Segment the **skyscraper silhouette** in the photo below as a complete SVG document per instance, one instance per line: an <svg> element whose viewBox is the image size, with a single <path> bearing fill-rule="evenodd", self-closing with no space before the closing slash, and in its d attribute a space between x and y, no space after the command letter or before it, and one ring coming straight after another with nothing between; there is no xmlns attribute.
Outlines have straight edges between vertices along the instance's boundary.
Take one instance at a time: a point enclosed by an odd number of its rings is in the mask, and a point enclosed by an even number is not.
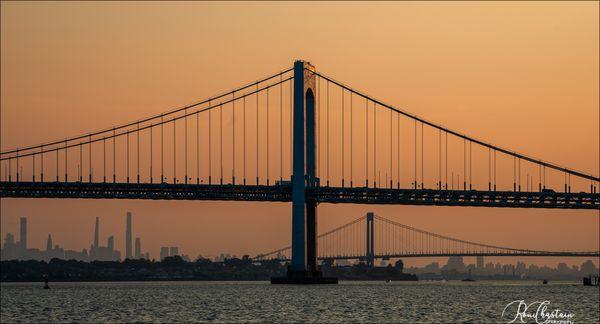
<svg viewBox="0 0 600 324"><path fill-rule="evenodd" d="M131 212L127 212L126 221L126 239L125 237L126 245L126 249L125 258L127 259L131 259L132 257L132 217Z"/></svg>
<svg viewBox="0 0 600 324"><path fill-rule="evenodd" d="M99 247L99 217L96 217L95 227L94 238L94 243L93 248L96 249Z"/></svg>
<svg viewBox="0 0 600 324"><path fill-rule="evenodd" d="M135 259L140 259L142 258L141 253L141 240L138 236L135 241Z"/></svg>
<svg viewBox="0 0 600 324"><path fill-rule="evenodd" d="M47 240L46 252L51 252L53 248L52 237L51 239L51 234L49 234Z"/></svg>
<svg viewBox="0 0 600 324"><path fill-rule="evenodd" d="M27 218L25 217L21 217L20 220L20 236L19 247L22 252L25 252L27 249Z"/></svg>

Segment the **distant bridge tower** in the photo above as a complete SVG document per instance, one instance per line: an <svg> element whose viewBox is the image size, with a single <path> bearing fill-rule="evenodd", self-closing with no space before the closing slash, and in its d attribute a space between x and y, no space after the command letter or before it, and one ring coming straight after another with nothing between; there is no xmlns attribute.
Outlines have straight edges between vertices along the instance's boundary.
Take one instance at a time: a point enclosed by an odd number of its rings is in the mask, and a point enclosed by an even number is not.
<svg viewBox="0 0 600 324"><path fill-rule="evenodd" d="M286 278L272 278L272 283L338 283L336 278L323 278L317 267L317 213L316 202L306 194L307 189L318 186L316 159L316 117L315 100L317 88L316 83L315 68L310 63L299 60L294 63L293 149L292 200L292 260Z"/></svg>
<svg viewBox="0 0 600 324"><path fill-rule="evenodd" d="M373 267L374 265L375 248L374 247L374 212L369 212L366 216L366 259L368 267Z"/></svg>

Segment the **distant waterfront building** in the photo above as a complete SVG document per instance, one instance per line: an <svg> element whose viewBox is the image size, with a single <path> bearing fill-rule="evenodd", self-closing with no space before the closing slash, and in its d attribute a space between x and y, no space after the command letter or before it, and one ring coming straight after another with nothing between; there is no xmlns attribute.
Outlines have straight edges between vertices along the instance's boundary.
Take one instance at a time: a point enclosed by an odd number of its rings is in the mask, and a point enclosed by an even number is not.
<svg viewBox="0 0 600 324"><path fill-rule="evenodd" d="M140 259L142 258L141 247L141 240L138 236L135 241L135 259Z"/></svg>
<svg viewBox="0 0 600 324"><path fill-rule="evenodd" d="M120 260L121 256L120 251L114 250L114 236L111 235L107 240L107 246L99 246L99 219L97 216L96 218L94 234L94 244L90 248L88 259L91 261L97 260L98 261L116 261ZM79 253L79 257L83 257L83 252Z"/></svg>
<svg viewBox="0 0 600 324"><path fill-rule="evenodd" d="M179 252L178 247L170 247L169 252L169 256L175 256L179 255Z"/></svg>
<svg viewBox="0 0 600 324"><path fill-rule="evenodd" d="M580 272L585 276L594 275L599 275L599 269L595 267L594 262L593 264L592 260L587 260L582 264L580 268Z"/></svg>
<svg viewBox="0 0 600 324"><path fill-rule="evenodd" d="M13 234L9 233L7 233L5 239L4 244L1 255L3 260L8 260L17 259L18 254L17 251L17 246L15 242Z"/></svg>
<svg viewBox="0 0 600 324"><path fill-rule="evenodd" d="M161 247L160 250L160 259L161 261L165 259L165 258L169 256L169 248L167 247Z"/></svg>
<svg viewBox="0 0 600 324"><path fill-rule="evenodd" d="M125 236L126 245L125 258L127 259L131 259L132 257L132 216L131 212L127 212L126 217L126 238Z"/></svg>
<svg viewBox="0 0 600 324"><path fill-rule="evenodd" d="M445 270L454 270L458 272L464 272L466 268L463 261L463 257L461 256L453 256L449 257L448 262L442 269Z"/></svg>
<svg viewBox="0 0 600 324"><path fill-rule="evenodd" d="M477 256L477 270L482 271L484 267L484 257L480 255L481 256Z"/></svg>

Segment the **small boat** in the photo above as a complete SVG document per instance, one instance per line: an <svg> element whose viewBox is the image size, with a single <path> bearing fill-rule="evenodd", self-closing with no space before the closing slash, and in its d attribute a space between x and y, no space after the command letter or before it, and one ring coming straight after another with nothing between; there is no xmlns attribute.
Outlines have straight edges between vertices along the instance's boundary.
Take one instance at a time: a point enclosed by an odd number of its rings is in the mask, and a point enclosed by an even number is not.
<svg viewBox="0 0 600 324"><path fill-rule="evenodd" d="M466 279L462 279L461 281L466 282L474 282L477 280L470 278L464 278Z"/></svg>
<svg viewBox="0 0 600 324"><path fill-rule="evenodd" d="M389 279L388 279L384 282L389 283L393 282Z"/></svg>
<svg viewBox="0 0 600 324"><path fill-rule="evenodd" d="M542 284L548 284L548 280L544 279L542 282Z"/></svg>

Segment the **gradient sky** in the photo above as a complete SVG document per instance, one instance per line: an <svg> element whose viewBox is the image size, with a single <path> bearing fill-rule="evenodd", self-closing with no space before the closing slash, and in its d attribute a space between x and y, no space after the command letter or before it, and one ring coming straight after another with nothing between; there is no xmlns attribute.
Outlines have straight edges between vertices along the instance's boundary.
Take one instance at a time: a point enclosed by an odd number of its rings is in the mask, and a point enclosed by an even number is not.
<svg viewBox="0 0 600 324"><path fill-rule="evenodd" d="M384 101L448 127L504 147L594 175L599 175L599 23L597 2L501 3L214 3L101 3L1 2L1 150L77 135L159 113L208 97L288 67L298 57L312 62L317 69ZM125 211L134 212L134 237L141 236L143 249L156 258L160 246L178 245L184 254L213 256L221 252L250 255L290 244L291 204L226 202L49 200L1 199L1 235L18 232L18 217L29 217L29 246L43 248L49 232L62 247L78 250L92 243L94 217L101 216L101 240L114 233L118 249L124 250ZM558 250L594 250L600 245L598 211L573 211L397 206L323 205L319 206L319 229L326 230L354 219L368 211L419 228L467 240L519 248ZM576 191L589 189L589 182L576 183ZM556 264L556 259L536 260L543 263ZM407 260L408 266L425 261ZM500 171L512 175L512 168Z"/></svg>

